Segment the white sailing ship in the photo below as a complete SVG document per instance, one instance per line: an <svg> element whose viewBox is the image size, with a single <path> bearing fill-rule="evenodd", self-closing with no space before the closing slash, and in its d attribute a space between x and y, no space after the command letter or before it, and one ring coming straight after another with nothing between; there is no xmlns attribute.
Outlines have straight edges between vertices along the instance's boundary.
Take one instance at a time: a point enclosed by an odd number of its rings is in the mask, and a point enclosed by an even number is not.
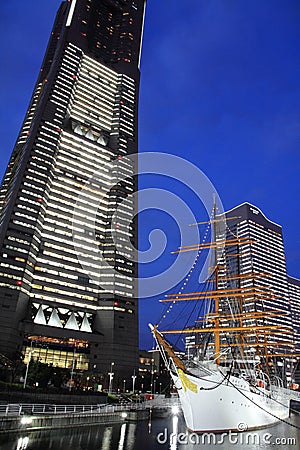
<svg viewBox="0 0 300 450"><path fill-rule="evenodd" d="M199 318L194 326L182 329L160 331L157 326L149 325L166 366L178 392L186 425L189 430L196 432L219 432L252 430L272 425L289 417L291 399L299 400L299 394L293 391L298 386L281 378L278 374L277 366L281 366L285 357L290 361L297 356L291 352L283 353L273 339L279 333L291 340L289 328L274 324L270 318L283 314L281 309L256 309L256 300L263 304L263 299L272 294L267 286L254 281L264 279L268 274L250 271L245 273L234 272L228 266L224 252L232 257L239 258L239 253L236 249L249 243L249 239L235 237L223 240L218 237L217 225L221 217L217 217L215 206L211 222L212 242L179 249L178 252L205 248L213 249L213 260L205 291L171 294L161 302L169 302L173 305L178 302L208 302L210 306L206 314ZM193 356L185 359L176 354L171 344L166 340L165 334L189 333L197 337ZM235 269L240 265L234 263Z"/></svg>

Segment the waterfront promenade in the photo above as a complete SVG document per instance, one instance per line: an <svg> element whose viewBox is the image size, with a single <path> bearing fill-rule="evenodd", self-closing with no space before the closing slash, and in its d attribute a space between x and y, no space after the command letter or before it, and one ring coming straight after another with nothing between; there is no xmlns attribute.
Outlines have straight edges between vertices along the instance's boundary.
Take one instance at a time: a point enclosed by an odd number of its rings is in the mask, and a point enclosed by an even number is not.
<svg viewBox="0 0 300 450"><path fill-rule="evenodd" d="M45 429L85 426L90 425L118 423L128 421L136 421L148 419L151 414L171 412L173 406L178 408L179 403L177 398L166 399L163 395L156 398L142 403L137 403L129 402L125 404L72 405L34 404L4 404L0 405L0 433L27 431L35 431Z"/></svg>

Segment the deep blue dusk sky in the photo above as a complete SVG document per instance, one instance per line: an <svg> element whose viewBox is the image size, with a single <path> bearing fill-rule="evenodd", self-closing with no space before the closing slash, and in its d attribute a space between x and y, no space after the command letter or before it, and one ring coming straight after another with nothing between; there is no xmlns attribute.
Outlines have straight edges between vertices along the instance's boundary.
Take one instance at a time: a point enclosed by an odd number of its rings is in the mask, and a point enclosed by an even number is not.
<svg viewBox="0 0 300 450"><path fill-rule="evenodd" d="M216 187L226 210L246 201L258 206L269 219L282 225L285 242L287 266L290 275L300 278L300 237L299 230L300 206L299 202L300 152L300 6L299 0L192 0L185 2L149 0L146 15L141 72L139 131L140 151L160 151L182 156L196 165L208 176ZM2 177L25 113L42 60L59 0L11 0L0 4L0 50L1 58L0 87L1 93L0 120L0 173ZM145 327L148 320L156 321L158 313L152 302L144 299L141 303L141 347L149 347L151 340Z"/></svg>

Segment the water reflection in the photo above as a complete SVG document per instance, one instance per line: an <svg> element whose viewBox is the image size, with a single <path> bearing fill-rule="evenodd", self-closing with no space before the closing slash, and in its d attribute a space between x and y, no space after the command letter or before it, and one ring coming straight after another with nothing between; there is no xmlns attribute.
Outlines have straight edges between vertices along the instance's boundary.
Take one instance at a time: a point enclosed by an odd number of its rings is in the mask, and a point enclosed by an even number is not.
<svg viewBox="0 0 300 450"><path fill-rule="evenodd" d="M134 450L136 432L137 424L135 423L129 423L128 425L128 429L126 443L126 450Z"/></svg>
<svg viewBox="0 0 300 450"><path fill-rule="evenodd" d="M18 441L17 445L16 450L23 450L27 449L27 448L29 441L29 437L27 436L23 438L22 437L18 439Z"/></svg>
<svg viewBox="0 0 300 450"><path fill-rule="evenodd" d="M170 450L176 450L178 446L177 444L178 440L178 416L176 415L174 415L172 421L172 432L170 436Z"/></svg>
<svg viewBox="0 0 300 450"><path fill-rule="evenodd" d="M66 429L25 433L17 435L0 435L0 450L136 450L192 450L218 448L225 450L244 448L242 450L293 449L300 449L300 436L299 429L290 427L286 424L282 423L265 430L228 435L205 435L187 432L182 416L177 414L166 418L152 419L150 429L148 421L128 422L106 426L102 425L90 427L80 427L72 429ZM300 416L292 415L290 421L300 428Z"/></svg>
<svg viewBox="0 0 300 450"><path fill-rule="evenodd" d="M119 441L118 450L123 450L125 441L126 430L127 424L125 423L123 424L122 424L120 433L120 437Z"/></svg>
<svg viewBox="0 0 300 450"><path fill-rule="evenodd" d="M110 444L112 439L113 427L107 427L104 431L102 443L101 449L104 450L108 449L110 448Z"/></svg>

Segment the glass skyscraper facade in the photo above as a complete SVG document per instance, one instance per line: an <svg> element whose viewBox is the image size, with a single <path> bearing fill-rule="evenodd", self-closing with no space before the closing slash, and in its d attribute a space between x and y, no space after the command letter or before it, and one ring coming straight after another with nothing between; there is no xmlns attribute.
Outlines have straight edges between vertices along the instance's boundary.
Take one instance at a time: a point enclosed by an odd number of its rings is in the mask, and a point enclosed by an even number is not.
<svg viewBox="0 0 300 450"><path fill-rule="evenodd" d="M300 292L297 288L300 282L294 279L293 288L287 272L283 238L281 226L266 218L260 209L248 203L244 203L226 213L227 223L227 238L237 237L247 242L225 251L226 262L233 267L235 272L243 276L238 282L238 286L243 289L255 290L256 294L252 297L248 295L245 305L247 312L265 313L265 316L255 319L251 319L247 325L278 326L278 331L275 329L271 331L253 332L253 341L262 343L261 353L265 354L263 344L267 344L270 354L279 355L269 359L269 365L276 364L280 367L284 355L291 355L284 370L287 375L292 374L296 360L292 355L296 352L300 329L297 317L299 316ZM247 274L254 275L247 278ZM279 374L284 376L279 369Z"/></svg>
<svg viewBox="0 0 300 450"><path fill-rule="evenodd" d="M288 278L289 294L289 298L291 306L292 321L295 334L295 347L298 353L300 352L300 280L290 276Z"/></svg>
<svg viewBox="0 0 300 450"><path fill-rule="evenodd" d="M253 354L261 355L261 364L269 364L263 369L268 373L289 379L299 367L300 317L300 280L288 276L287 271L283 237L281 226L268 219L259 208L248 203L244 203L225 213L226 219L226 227L225 234L227 245L220 251L219 260L219 287L232 293L229 300L222 301L221 310L228 315L233 314L237 315L236 326L240 326L241 320L243 326L251 328L247 333L236 334L234 339L229 335L224 333L221 338L221 346L223 350L232 345L231 351L235 359L240 358L240 351L235 346L239 343L243 353L251 361ZM187 335L185 345L187 355L193 354L194 346L203 348L203 339L199 338L201 334Z"/></svg>
<svg viewBox="0 0 300 450"><path fill-rule="evenodd" d="M116 373L129 374L138 362L138 316L136 283L137 265L134 261L134 245L137 241L136 202L134 194L137 182L134 176L135 165L126 159L127 155L135 154L138 149L137 126L140 54L145 4L144 0L74 0L63 2L59 8L42 65L26 115L3 180L0 193L0 296L1 302L0 329L0 352L12 357L18 352L28 352L32 348L41 361L68 368L75 362L78 368L106 374L114 361ZM77 238L74 246L74 234Z"/></svg>

